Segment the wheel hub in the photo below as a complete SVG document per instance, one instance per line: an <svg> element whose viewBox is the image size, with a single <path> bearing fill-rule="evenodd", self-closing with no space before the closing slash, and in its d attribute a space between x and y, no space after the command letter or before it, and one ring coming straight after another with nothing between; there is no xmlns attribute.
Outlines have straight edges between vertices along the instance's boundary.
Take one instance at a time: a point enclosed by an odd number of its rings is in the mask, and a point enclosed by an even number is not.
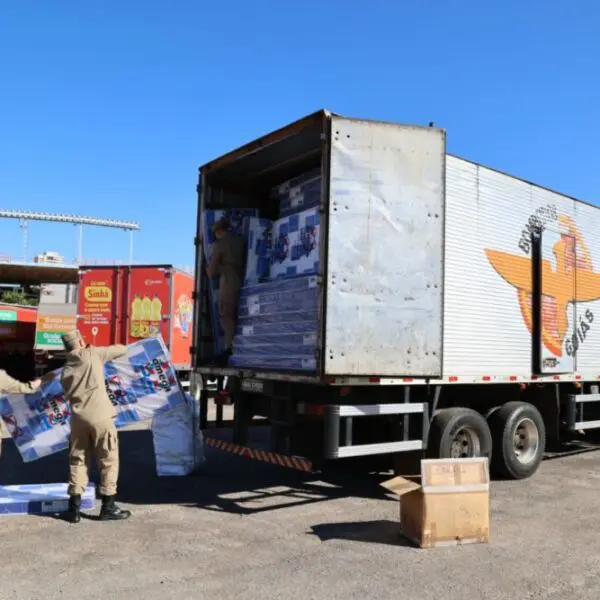
<svg viewBox="0 0 600 600"><path fill-rule="evenodd" d="M528 464L534 460L537 454L539 443L539 434L538 429L534 422L528 418L523 418L517 422L514 430L513 443L513 450L518 461L522 464Z"/></svg>
<svg viewBox="0 0 600 600"><path fill-rule="evenodd" d="M456 432L452 440L450 450L451 458L467 458L476 457L481 455L481 446L479 437L473 429L469 427L463 427Z"/></svg>

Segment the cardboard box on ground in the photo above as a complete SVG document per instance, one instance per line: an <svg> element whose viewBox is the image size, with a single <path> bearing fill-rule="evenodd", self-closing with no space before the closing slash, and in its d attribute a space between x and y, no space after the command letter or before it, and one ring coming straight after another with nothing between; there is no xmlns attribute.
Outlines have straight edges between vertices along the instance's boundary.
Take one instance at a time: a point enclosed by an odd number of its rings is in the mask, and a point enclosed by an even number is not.
<svg viewBox="0 0 600 600"><path fill-rule="evenodd" d="M398 496L400 501L400 533L421 548L430 548L442 546L472 543L488 543L490 539L489 524L489 490L490 486L488 458L466 458L464 459L434 459L421 461L421 484L399 476L382 483L382 486Z"/></svg>

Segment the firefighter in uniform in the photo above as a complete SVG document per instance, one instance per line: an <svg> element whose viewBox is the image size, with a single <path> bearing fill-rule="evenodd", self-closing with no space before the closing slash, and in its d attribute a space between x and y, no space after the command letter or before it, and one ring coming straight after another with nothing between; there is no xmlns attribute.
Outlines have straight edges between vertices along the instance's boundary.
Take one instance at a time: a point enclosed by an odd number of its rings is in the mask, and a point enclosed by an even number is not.
<svg viewBox="0 0 600 600"><path fill-rule="evenodd" d="M41 380L38 379L28 383L23 383L13 378L4 371L0 369L0 394L29 394L34 392L41 384ZM2 444L2 421L0 421L0 454L1 456Z"/></svg>
<svg viewBox="0 0 600 600"><path fill-rule="evenodd" d="M131 513L116 506L115 501L119 471L119 459L118 436L114 421L116 411L106 392L104 372L104 363L124 355L128 349L122 345L99 347L86 345L79 331L75 330L64 335L62 339L67 351L66 362L61 375L61 381L65 396L71 407L71 433L69 449L69 520L77 524L80 520L81 496L89 481L89 471L92 455L96 458L100 472L100 490L102 501L100 520L120 520L128 518Z"/></svg>
<svg viewBox="0 0 600 600"><path fill-rule="evenodd" d="M218 304L220 320L224 332L225 344L225 351L219 358L220 362L226 363L231 351L232 342L235 332L238 300L243 276L245 243L243 239L229 231L229 222L225 219L221 219L212 227L216 240L214 245L210 262L207 268L207 274L209 278L220 275Z"/></svg>

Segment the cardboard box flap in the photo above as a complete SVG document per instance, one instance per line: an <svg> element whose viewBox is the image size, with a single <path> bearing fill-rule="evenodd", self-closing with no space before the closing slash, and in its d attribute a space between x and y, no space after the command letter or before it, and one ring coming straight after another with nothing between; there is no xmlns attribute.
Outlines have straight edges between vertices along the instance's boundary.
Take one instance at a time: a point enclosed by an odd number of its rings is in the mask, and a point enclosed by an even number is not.
<svg viewBox="0 0 600 600"><path fill-rule="evenodd" d="M448 491L462 492L477 491L484 491L489 489L489 473L487 457L478 457L476 458L422 460L421 465L422 485L425 493L440 493Z"/></svg>
<svg viewBox="0 0 600 600"><path fill-rule="evenodd" d="M410 492L415 491L421 488L421 485L419 483L397 476L380 484L380 485L398 496L401 496Z"/></svg>

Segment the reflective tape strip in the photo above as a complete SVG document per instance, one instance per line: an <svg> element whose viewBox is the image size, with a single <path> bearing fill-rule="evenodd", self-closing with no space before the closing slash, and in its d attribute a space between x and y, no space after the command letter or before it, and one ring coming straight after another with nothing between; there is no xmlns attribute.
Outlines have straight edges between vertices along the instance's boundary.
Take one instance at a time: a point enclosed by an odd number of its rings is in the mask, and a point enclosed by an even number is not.
<svg viewBox="0 0 600 600"><path fill-rule="evenodd" d="M303 458L295 457L264 450L254 449L236 444L232 442L225 441L207 437L204 440L205 445L223 451L244 457L245 458L256 460L283 467L290 468L306 472L312 472L313 468L311 461Z"/></svg>

